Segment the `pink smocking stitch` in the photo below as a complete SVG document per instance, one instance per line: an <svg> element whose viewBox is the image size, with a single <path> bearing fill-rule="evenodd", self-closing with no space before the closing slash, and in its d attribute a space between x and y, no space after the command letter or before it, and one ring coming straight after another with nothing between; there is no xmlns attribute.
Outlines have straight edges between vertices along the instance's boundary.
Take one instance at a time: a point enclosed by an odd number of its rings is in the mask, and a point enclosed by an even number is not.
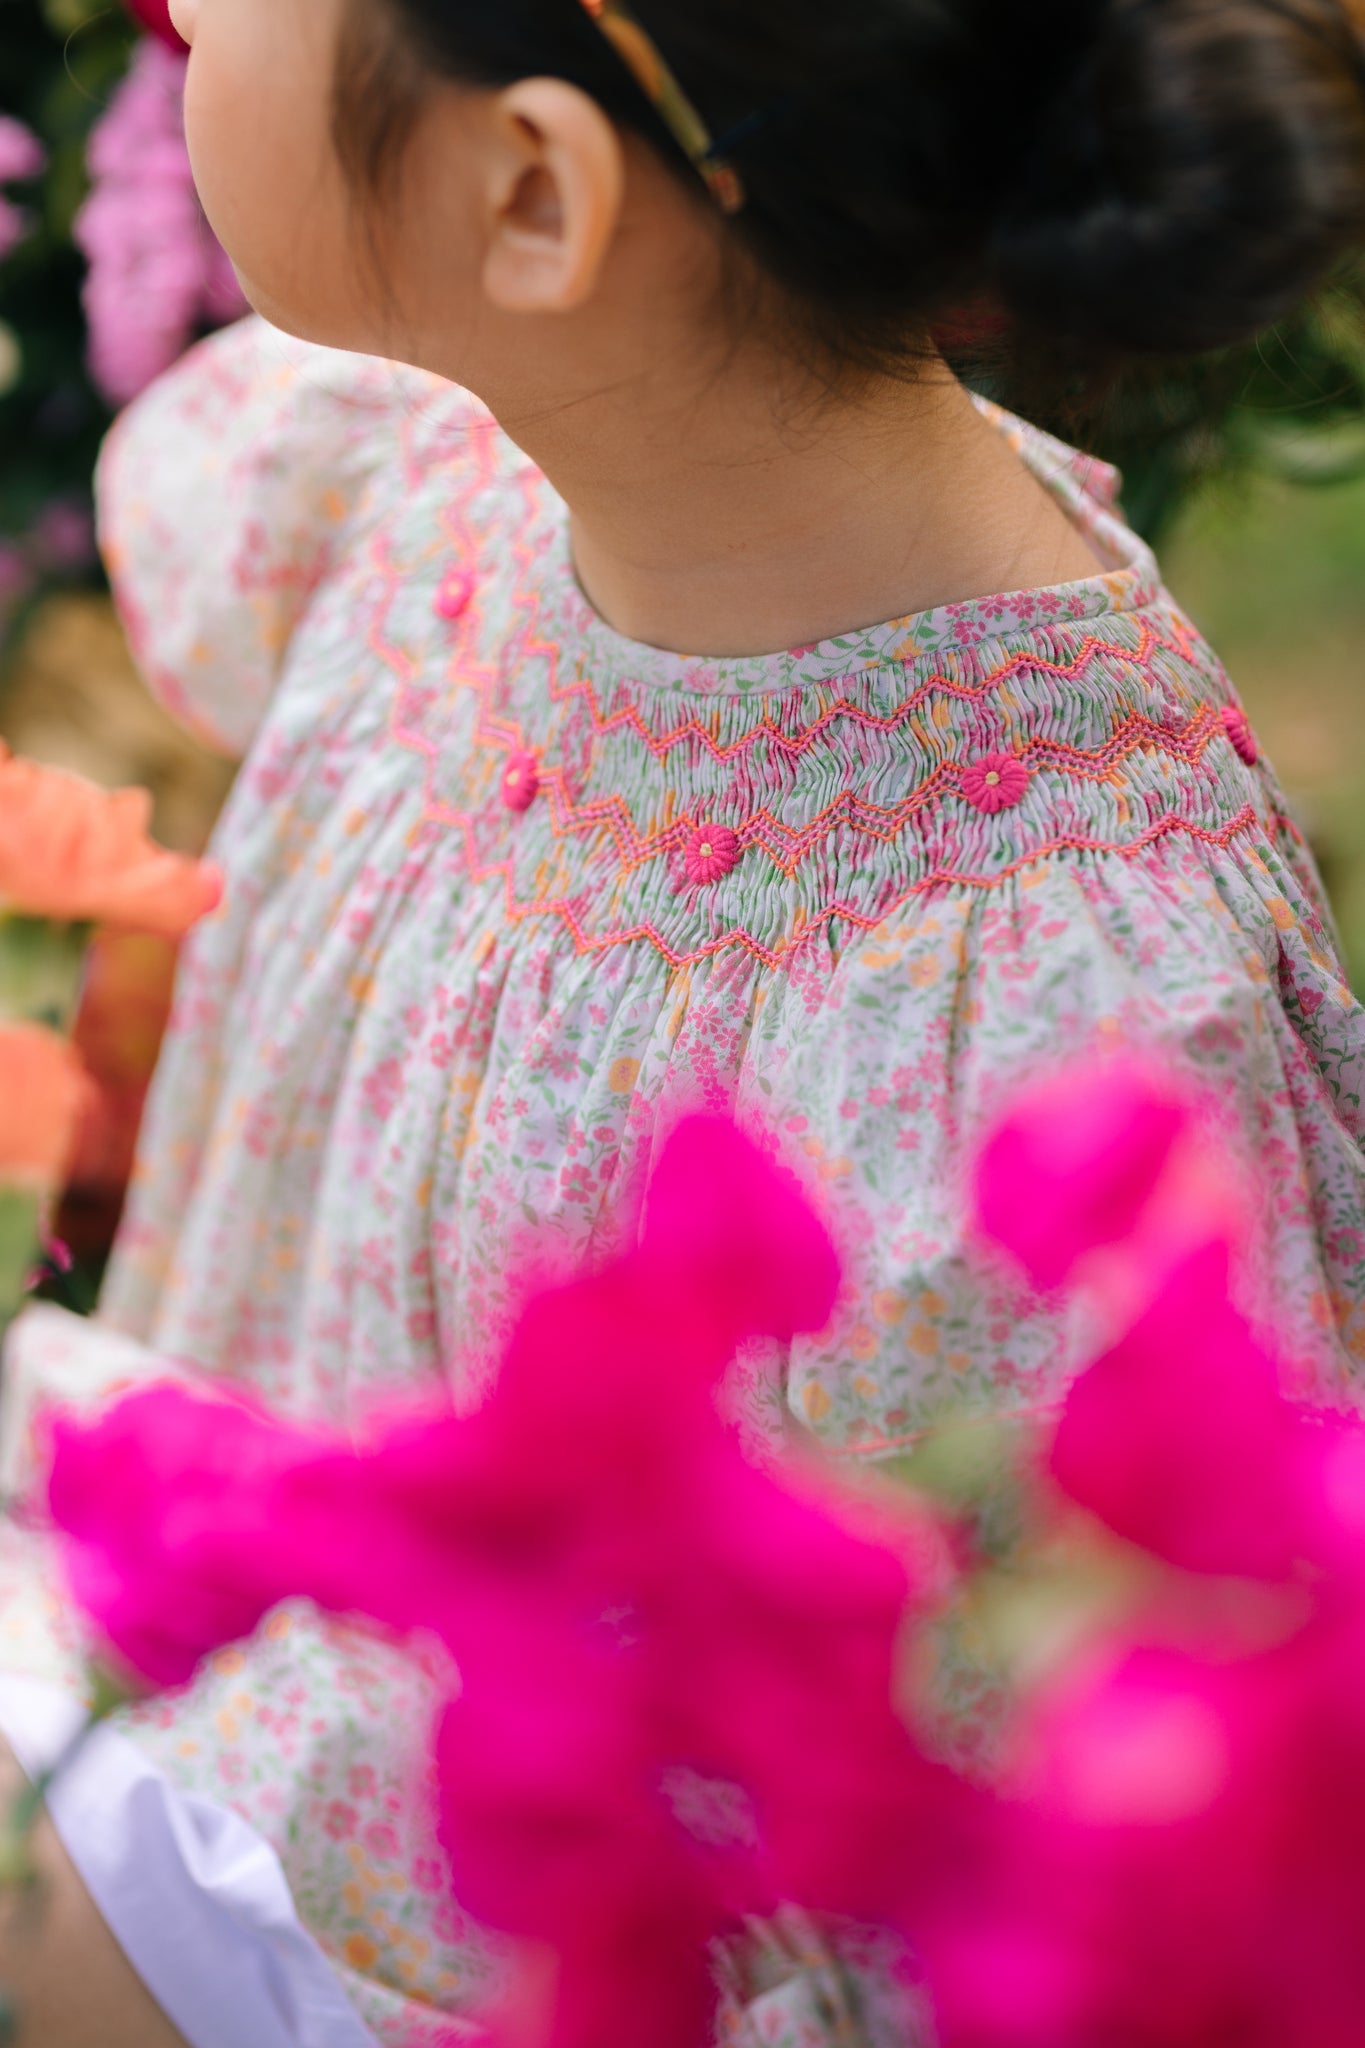
<svg viewBox="0 0 1365 2048"><path fill-rule="evenodd" d="M633 703L604 712L592 682L583 675L565 683L559 680L557 650L540 640L529 643L530 649L551 656L550 696L557 704L576 696L585 700L594 732L604 736L623 727L633 731L656 758L663 760L676 746L699 745L719 763L747 755L760 741L796 759L811 749L830 727L844 719L869 731L894 732L913 718L916 711L937 697L971 704L997 693L1022 673L1051 678L1060 683L1080 681L1095 660L1121 661L1140 671L1148 665L1155 650L1166 644L1149 621L1140 621L1138 648L1129 650L1110 640L1088 634L1073 661L1058 664L1035 653L1014 655L974 683L959 683L943 671L934 671L886 714L875 714L842 695L796 733L789 733L770 716L761 716L750 730L730 743L722 743L701 720L688 716L659 733L646 721Z"/></svg>
<svg viewBox="0 0 1365 2048"><path fill-rule="evenodd" d="M696 885L704 885L718 879L733 868L739 858L739 842L735 831L725 826L703 825L692 832L684 850L684 866L689 881Z"/></svg>
<svg viewBox="0 0 1365 2048"><path fill-rule="evenodd" d="M474 591L474 579L470 571L462 567L456 567L446 572L439 584L433 602L434 609L438 616L449 621L457 620L468 607Z"/></svg>
<svg viewBox="0 0 1365 2048"><path fill-rule="evenodd" d="M1032 770L1015 755L994 752L980 756L976 761L963 765L959 773L959 785L964 796L981 811L991 814L1018 805L1027 793Z"/></svg>
<svg viewBox="0 0 1365 2048"><path fill-rule="evenodd" d="M770 969L781 969L837 920L852 932L871 931L902 906L946 886L991 891L1058 851L1108 853L1132 861L1169 836L1221 847L1264 826L1251 803L1218 830L1168 812L1149 820L1130 840L1064 831L1045 837L993 872L973 872L950 856L874 903L860 904L836 889L793 916L789 928L769 942L738 922L692 944L675 945L651 919L624 919L605 931L588 928L582 899L561 887L520 890L513 855L484 859L475 832L476 812L440 797L433 783L438 743L426 729L414 655L388 639L384 604L370 623L366 644L397 680L389 727L396 742L424 756L423 816L460 837L466 869L475 882L500 879L507 921L558 918L580 956L646 942L672 967L684 967L739 949ZM1167 642L1148 622L1140 622L1137 650L1089 636L1072 661L1052 662L1035 655L1015 655L977 683L959 683L941 672L926 678L885 716L843 699L829 702L795 734L782 731L765 696L750 729L728 744L691 716L657 731L635 703L605 705L587 676L563 680L560 648L539 630L535 603L521 599L522 619L516 654L545 660L551 701L584 700L593 739L627 728L661 761L677 746L697 745L715 761L733 761L763 743L791 759L804 754L840 719L876 731L893 731L938 697L976 702L1023 671L1060 682L1077 680L1100 658L1139 667ZM990 762L961 765L943 761L893 804L883 806L849 789L797 829L762 808L743 820L743 847L759 849L789 877L815 852L820 837L839 822L888 841L921 809ZM1142 714L1131 711L1098 747L1080 750L1035 733L1027 743L1027 758L1003 756L1027 786L1034 769L1045 767L1084 781L1107 781L1129 756L1153 750L1194 763L1225 730L1218 708L1206 703L1175 733ZM536 766L536 793L549 799L548 827L557 841L607 830L615 841L623 879L653 858L679 858L684 876L691 829L679 819L644 830L620 793L577 802L561 772ZM467 648L450 683L477 696L476 739L512 762L523 744L518 726L494 709L495 689L508 657L496 668ZM472 556L479 538L456 508L447 507L442 519L452 554ZM393 597L407 579L381 537L371 557ZM529 574L530 544L514 535L508 552ZM486 459L481 443L471 453Z"/></svg>
<svg viewBox="0 0 1365 2048"><path fill-rule="evenodd" d="M1248 766L1255 766L1259 759L1259 747L1246 714L1239 705L1228 705L1222 708L1221 717L1229 740L1242 761Z"/></svg>
<svg viewBox="0 0 1365 2048"><path fill-rule="evenodd" d="M540 786L539 768L535 756L527 750L520 750L512 755L504 772L501 785L502 802L512 811L525 811L534 802Z"/></svg>

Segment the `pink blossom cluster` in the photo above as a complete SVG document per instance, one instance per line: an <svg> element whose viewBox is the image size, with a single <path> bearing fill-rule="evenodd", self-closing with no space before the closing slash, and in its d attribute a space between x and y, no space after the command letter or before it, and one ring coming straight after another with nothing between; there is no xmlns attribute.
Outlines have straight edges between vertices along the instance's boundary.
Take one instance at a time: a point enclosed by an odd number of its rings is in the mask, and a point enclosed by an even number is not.
<svg viewBox="0 0 1365 2048"><path fill-rule="evenodd" d="M1045 1292L1083 1284L1111 1317L1112 1341L1074 1384L1047 1446L1038 1509L1049 1544L1122 1591L1019 1710L1007 1761L991 1787L930 1760L894 1706L898 1629L933 1592L922 1523L864 1520L812 1477L769 1478L747 1463L716 1412L715 1381L740 1341L820 1327L837 1288L829 1240L791 1187L726 1124L682 1125L658 1167L637 1252L529 1305L483 1410L397 1425L362 1452L167 1388L136 1395L93 1426L59 1425L51 1496L77 1593L123 1660L156 1684L183 1681L207 1649L248 1631L285 1592L445 1637L465 1682L439 1734L442 1824L462 1902L493 1925L552 1944L561 1956L556 2048L701 2048L710 2019L707 1937L783 1900L894 1925L919 1951L945 2048L1348 2048L1365 2027L1365 1428L1286 1399L1275 1358L1229 1298L1241 1217L1198 1112L1144 1067L1113 1060L1026 1093L986 1144L976 1177L979 1223Z"/></svg>
<svg viewBox="0 0 1365 2048"><path fill-rule="evenodd" d="M858 1525L813 1483L783 1485L748 1462L716 1409L716 1379L741 1341L821 1327L837 1292L831 1243L792 1187L727 1124L696 1120L679 1126L654 1175L640 1248L603 1271L534 1300L512 1339L494 1392L477 1415L400 1424L366 1452L276 1425L251 1410L165 1388L134 1395L94 1427L59 1426L50 1496L77 1593L124 1661L156 1684L181 1682L209 1648L249 1631L269 1605L290 1592L400 1628L435 1628L455 1653L463 1681L438 1734L441 1823L461 1903L490 1924L559 1951L556 2048L693 2048L706 2037L713 1997L706 1947L714 1932L791 1899L813 1909L899 1923L928 1844L953 1826L954 1781L922 1756L892 1706L897 1636L910 1593L914 1522Z"/></svg>
<svg viewBox="0 0 1365 2048"><path fill-rule="evenodd" d="M117 404L131 399L173 362L199 330L235 318L246 306L228 260L207 226L196 195L184 139L182 109L186 56L151 36L139 43L129 71L91 135L87 158L93 187L74 224L74 237L89 265L84 295L91 373L104 394Z"/></svg>
<svg viewBox="0 0 1365 2048"><path fill-rule="evenodd" d="M40 175L46 163L46 155L37 137L22 123L12 117L0 116L0 185L30 181ZM27 234L30 224L29 214L0 192L0 261L4 260Z"/></svg>
<svg viewBox="0 0 1365 2048"><path fill-rule="evenodd" d="M1358 1420L1295 1405L1282 1393L1276 1359L1229 1301L1229 1262L1238 1214L1209 1173L1209 1138L1188 1106L1139 1067L1118 1065L1037 1090L1000 1129L980 1165L980 1211L1041 1286L1096 1276L1135 1312L1116 1342L1074 1383L1049 1450L1056 1487L1151 1561L1135 1610L1095 1635L1023 1718L1012 1777L993 1810L966 1894L948 1892L919 1930L947 2043L961 2048L1342 2048L1365 2037L1365 1600L1365 1431Z"/></svg>

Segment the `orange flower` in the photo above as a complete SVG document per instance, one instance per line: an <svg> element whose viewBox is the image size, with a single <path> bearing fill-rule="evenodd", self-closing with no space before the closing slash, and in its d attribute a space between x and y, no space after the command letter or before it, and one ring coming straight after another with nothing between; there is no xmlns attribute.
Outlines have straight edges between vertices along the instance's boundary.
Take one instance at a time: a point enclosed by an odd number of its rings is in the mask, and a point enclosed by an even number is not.
<svg viewBox="0 0 1365 2048"><path fill-rule="evenodd" d="M67 921L96 921L171 936L179 935L218 903L222 883L214 868L157 847L146 835L151 798L138 788L108 792L78 775L12 756L0 742L0 908Z"/></svg>
<svg viewBox="0 0 1365 2048"><path fill-rule="evenodd" d="M78 1056L64 1039L41 1025L0 1021L0 1185L44 1187L57 1186L62 1179L88 1093L88 1084Z"/></svg>

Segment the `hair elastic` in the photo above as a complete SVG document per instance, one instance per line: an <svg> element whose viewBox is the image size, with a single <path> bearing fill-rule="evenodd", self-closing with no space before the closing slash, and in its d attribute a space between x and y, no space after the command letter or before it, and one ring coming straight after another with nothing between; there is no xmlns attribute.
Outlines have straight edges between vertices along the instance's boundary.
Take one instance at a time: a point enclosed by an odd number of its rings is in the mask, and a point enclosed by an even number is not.
<svg viewBox="0 0 1365 2048"><path fill-rule="evenodd" d="M706 125L651 38L622 0L580 0L580 4L606 37L706 185L723 212L735 213L743 207L746 195L741 178L732 164L721 154Z"/></svg>

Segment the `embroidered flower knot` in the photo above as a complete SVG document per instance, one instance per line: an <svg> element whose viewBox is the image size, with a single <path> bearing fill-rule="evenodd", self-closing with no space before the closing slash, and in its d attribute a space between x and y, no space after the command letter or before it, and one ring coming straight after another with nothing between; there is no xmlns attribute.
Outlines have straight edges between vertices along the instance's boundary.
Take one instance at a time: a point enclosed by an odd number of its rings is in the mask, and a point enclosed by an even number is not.
<svg viewBox="0 0 1365 2048"><path fill-rule="evenodd" d="M739 843L736 833L728 827L717 825L703 825L693 832L685 848L684 861L688 881L698 885L713 882L731 870L739 857Z"/></svg>
<svg viewBox="0 0 1365 2048"><path fill-rule="evenodd" d="M522 749L512 755L504 772L501 787L502 802L512 811L525 811L534 801L539 789L540 781L539 767L534 754Z"/></svg>
<svg viewBox="0 0 1365 2048"><path fill-rule="evenodd" d="M445 620L453 621L459 618L467 608L473 595L474 579L471 573L463 567L457 567L448 571L443 577L437 589L433 603L436 614Z"/></svg>
<svg viewBox="0 0 1365 2048"><path fill-rule="evenodd" d="M1238 705L1228 705L1222 708L1221 718L1229 740L1240 759L1249 767L1256 765L1259 759L1259 747L1245 712Z"/></svg>
<svg viewBox="0 0 1365 2048"><path fill-rule="evenodd" d="M1033 772L1016 755L991 752L961 767L959 778L961 792L965 798L983 812L992 813L1016 806L1024 799Z"/></svg>

